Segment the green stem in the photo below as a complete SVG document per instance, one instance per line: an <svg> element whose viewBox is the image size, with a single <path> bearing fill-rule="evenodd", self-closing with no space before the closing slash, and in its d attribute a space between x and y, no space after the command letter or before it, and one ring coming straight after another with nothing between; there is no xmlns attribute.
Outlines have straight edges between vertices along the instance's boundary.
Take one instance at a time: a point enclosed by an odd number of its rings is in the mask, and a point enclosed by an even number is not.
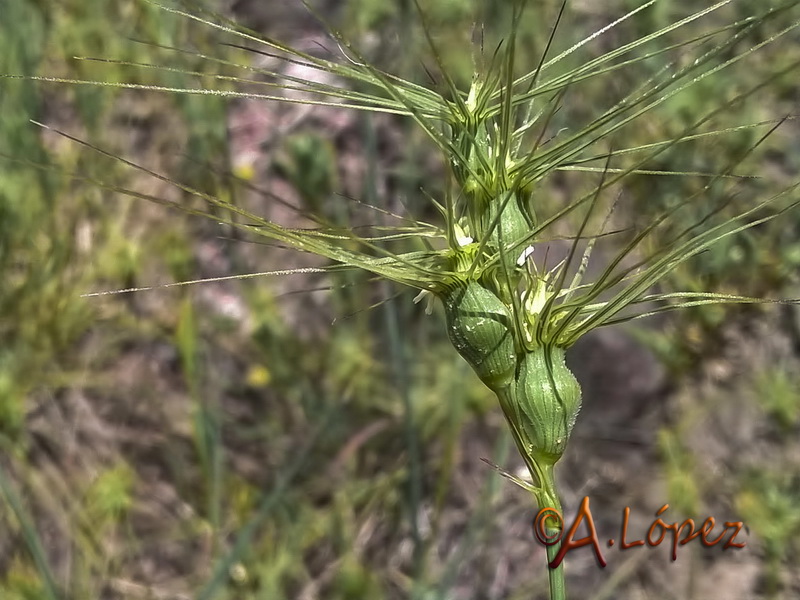
<svg viewBox="0 0 800 600"><path fill-rule="evenodd" d="M559 535L559 529L563 527L563 516L561 504L557 492L554 475L554 465L545 462L541 464L534 458L525 446L512 416L514 412L512 406L515 401L513 385L494 389L509 424L517 447L536 485L534 493L539 509L550 508L555 509L562 517L558 527L546 528L547 537ZM561 547L561 542L547 547L547 564L550 593L550 600L566 600L566 591L563 567L563 561L555 568L550 568L549 563L553 561Z"/></svg>
<svg viewBox="0 0 800 600"><path fill-rule="evenodd" d="M540 509L549 508L556 510L562 517L556 527L547 527L546 532L548 538L557 536L563 527L563 515L561 504L557 494L554 476L553 465L540 465L534 462L535 475L539 482L539 489L535 494ZM566 600L566 590L563 566L563 561L555 568L550 568L549 564L554 560L560 549L561 541L547 547L547 565L549 582L550 600ZM552 519L548 519L545 523L552 523Z"/></svg>

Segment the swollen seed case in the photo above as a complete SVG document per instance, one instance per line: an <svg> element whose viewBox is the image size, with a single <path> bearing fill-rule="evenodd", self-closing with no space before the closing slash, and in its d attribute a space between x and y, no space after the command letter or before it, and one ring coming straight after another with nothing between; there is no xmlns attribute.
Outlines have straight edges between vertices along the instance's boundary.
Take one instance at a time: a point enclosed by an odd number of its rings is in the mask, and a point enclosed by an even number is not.
<svg viewBox="0 0 800 600"><path fill-rule="evenodd" d="M523 451L541 465L554 465L564 452L581 406L581 390L579 384L565 362L565 349L547 344L519 354L514 339L514 323L510 310L495 294L476 281L469 281L450 291L443 297L448 335L454 347L487 386L501 396L504 411Z"/></svg>
<svg viewBox="0 0 800 600"><path fill-rule="evenodd" d="M470 281L447 293L443 299L445 310L447 331L451 342L460 355L466 360L485 384L493 391L513 384L517 363L513 332L513 318L505 304L494 294L475 281Z"/></svg>
<svg viewBox="0 0 800 600"><path fill-rule="evenodd" d="M525 354L522 359L515 387L515 405L518 430L522 436L525 447L538 462L551 465L558 461L563 454L581 406L581 392L580 385L565 363L565 349L554 346L541 346Z"/></svg>

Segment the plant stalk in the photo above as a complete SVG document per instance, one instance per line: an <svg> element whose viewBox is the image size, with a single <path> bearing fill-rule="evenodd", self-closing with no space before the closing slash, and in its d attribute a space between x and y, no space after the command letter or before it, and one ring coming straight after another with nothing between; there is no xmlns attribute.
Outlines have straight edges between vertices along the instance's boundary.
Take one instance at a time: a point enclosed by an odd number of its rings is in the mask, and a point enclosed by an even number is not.
<svg viewBox="0 0 800 600"><path fill-rule="evenodd" d="M561 547L561 538L563 527L563 513L556 486L554 474L554 464L547 462L539 462L528 450L517 434L514 420L509 416L513 413L511 406L514 401L512 387L505 387L494 390L500 402L501 407L511 428L516 445L536 485L531 490L535 498L539 510L547 508L554 509L562 518L544 530L548 539L558 539L558 542L546 547L548 577L549 581L550 600L566 600L566 589L563 565L563 561L555 568L550 568L550 564L556 557ZM545 525L553 523L553 519L547 519Z"/></svg>
<svg viewBox="0 0 800 600"><path fill-rule="evenodd" d="M556 558L561 546L561 536L563 532L563 512L556 488L553 465L540 465L534 462L535 471L534 475L538 478L539 486L538 490L535 494L539 510L547 508L554 509L562 518L556 522L551 518L545 520L545 531L547 539L559 539L556 543L546 546L547 565L549 584L550 600L566 600L566 591L563 561L556 568L551 568L550 563Z"/></svg>

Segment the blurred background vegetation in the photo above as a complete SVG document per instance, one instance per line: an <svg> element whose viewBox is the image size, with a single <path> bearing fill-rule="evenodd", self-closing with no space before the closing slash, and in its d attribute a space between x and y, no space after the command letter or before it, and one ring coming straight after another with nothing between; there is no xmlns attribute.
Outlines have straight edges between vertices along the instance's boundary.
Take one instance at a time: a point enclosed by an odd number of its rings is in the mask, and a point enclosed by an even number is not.
<svg viewBox="0 0 800 600"><path fill-rule="evenodd" d="M29 123L41 121L207 193L223 196L285 223L308 227L308 212L346 229L376 221L384 210L437 218L419 188L437 197L443 187L441 162L410 121L275 103L2 79L0 94L0 598L12 600L122 598L182 599L545 598L544 551L531 539L532 500L481 461L482 456L514 472L520 467L493 399L448 344L441 322L410 302L414 294L359 273L245 279L85 299L88 292L324 264L311 257L244 240L232 229L119 194L116 186L180 202L181 190ZM800 596L800 472L800 321L796 307L700 307L673 316L588 336L570 358L585 388L585 409L561 471L568 515L589 494L601 536L617 533L624 505L633 507L632 529L644 533L661 505L670 501L673 516L745 521L747 548L736 552L686 546L672 565L666 549L607 553L608 569L598 569L589 551L568 556L567 579L575 598L791 598ZM227 46L207 27L138 0L0 0L0 72L190 87L217 86L208 73L242 74L200 59L205 54L248 65L271 59ZM799 296L800 220L791 213L714 247L674 273L664 288L781 297ZM319 7L378 64L422 82L437 75L412 2L332 0ZM800 58L797 35L666 103L642 125L613 140L617 148L675 136L702 114ZM469 0L421 1L443 60L463 84L470 80L476 9L488 40L501 38L509 12ZM729 215L798 177L800 131L789 121L739 169L759 177L707 195L709 204L730 193ZM205 3L256 29L316 52L334 45L300 5L242 0L226 5ZM713 172L749 147L760 133L744 130L661 153L656 169ZM643 200L623 219L638 224L705 185L698 177L629 177L625 194ZM625 72L619 81L590 81L568 98L553 127L568 127L663 66L653 59ZM800 91L789 75L715 120L715 129L796 114ZM622 0L603 4L572 2L556 45L562 49L639 3ZM674 0L645 11L593 48L594 52L664 26L695 7L689 0ZM531 67L559 7L551 1L536 3L519 43ZM537 195L545 203L581 187L579 173L556 177ZM83 56L162 65L197 74L77 60ZM734 2L726 11L746 16L756 2Z"/></svg>

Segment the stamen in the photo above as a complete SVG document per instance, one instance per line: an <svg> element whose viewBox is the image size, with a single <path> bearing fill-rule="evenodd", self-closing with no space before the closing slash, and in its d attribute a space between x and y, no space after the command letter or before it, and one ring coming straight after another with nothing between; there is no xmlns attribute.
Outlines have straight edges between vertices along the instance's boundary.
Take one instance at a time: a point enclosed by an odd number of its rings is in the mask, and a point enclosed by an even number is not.
<svg viewBox="0 0 800 600"><path fill-rule="evenodd" d="M517 260L516 263L518 267L522 267L525 263L528 258L533 254L534 250L533 246L528 246L521 254Z"/></svg>
<svg viewBox="0 0 800 600"><path fill-rule="evenodd" d="M414 304L417 304L424 299L428 300L427 301L425 311L426 315L431 315L433 311L433 303L435 296L431 291L427 290L422 290L413 300Z"/></svg>

